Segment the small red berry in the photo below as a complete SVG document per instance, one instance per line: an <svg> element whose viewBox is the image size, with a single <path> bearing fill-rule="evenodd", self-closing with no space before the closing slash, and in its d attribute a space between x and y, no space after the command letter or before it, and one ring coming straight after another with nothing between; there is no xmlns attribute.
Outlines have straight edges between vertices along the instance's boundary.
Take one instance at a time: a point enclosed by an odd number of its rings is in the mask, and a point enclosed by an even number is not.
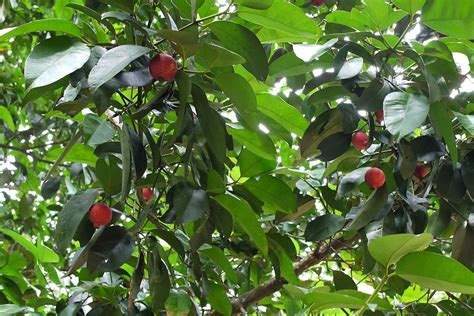
<svg viewBox="0 0 474 316"><path fill-rule="evenodd" d="M151 59L149 65L149 69L152 77L156 80L165 81L169 81L173 80L176 74L177 70L177 66L176 62L173 57L164 53L160 53Z"/></svg>
<svg viewBox="0 0 474 316"><path fill-rule="evenodd" d="M312 0L312 4L315 6L321 6L323 5L325 0Z"/></svg>
<svg viewBox="0 0 474 316"><path fill-rule="evenodd" d="M383 110L378 110L380 111L376 111L375 114L377 121L380 123L384 122L384 114Z"/></svg>
<svg viewBox="0 0 474 316"><path fill-rule="evenodd" d="M415 170L415 176L420 179L424 178L427 174L428 176L429 171L428 167L423 164L417 164Z"/></svg>
<svg viewBox="0 0 474 316"><path fill-rule="evenodd" d="M365 174L365 181L371 188L376 189L380 188L381 187L385 184L385 177L384 173L381 169L374 167L369 169L368 169L366 173Z"/></svg>
<svg viewBox="0 0 474 316"><path fill-rule="evenodd" d="M111 221L112 217L112 211L110 207L104 204L100 203L95 203L91 208L89 212L89 219L93 224L95 228L108 224Z"/></svg>
<svg viewBox="0 0 474 316"><path fill-rule="evenodd" d="M142 196L144 201L147 202L151 200L152 200L154 195L152 190L149 188L143 188L142 191Z"/></svg>
<svg viewBox="0 0 474 316"><path fill-rule="evenodd" d="M369 139L367 134L359 131L359 132L354 133L352 137L352 143L357 149L362 150L366 149L367 147L368 141Z"/></svg>

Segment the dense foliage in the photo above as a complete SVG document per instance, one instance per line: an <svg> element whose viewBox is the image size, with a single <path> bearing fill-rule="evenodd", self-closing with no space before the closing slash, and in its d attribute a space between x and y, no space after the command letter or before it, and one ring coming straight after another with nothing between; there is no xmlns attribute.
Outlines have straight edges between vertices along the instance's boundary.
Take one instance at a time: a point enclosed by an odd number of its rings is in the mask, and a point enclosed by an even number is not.
<svg viewBox="0 0 474 316"><path fill-rule="evenodd" d="M474 100L471 71L474 60L474 2L469 0L223 0L104 0L48 1L0 0L0 198L0 314L121 315L151 315L165 311L170 315L227 314L325 314L392 315L396 313L424 315L472 315L474 311L474 251Z"/></svg>

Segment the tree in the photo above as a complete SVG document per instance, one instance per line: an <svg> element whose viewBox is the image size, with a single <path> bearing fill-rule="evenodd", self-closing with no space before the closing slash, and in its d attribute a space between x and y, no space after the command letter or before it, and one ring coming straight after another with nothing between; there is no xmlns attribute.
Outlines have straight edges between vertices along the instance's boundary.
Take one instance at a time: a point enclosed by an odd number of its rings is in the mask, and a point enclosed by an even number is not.
<svg viewBox="0 0 474 316"><path fill-rule="evenodd" d="M393 313L471 315L474 309L473 202L474 190L474 107L470 66L474 60L474 5L471 1L397 0L297 1L281 0L190 1L184 0L31 1L2 1L0 8L0 71L1 184L0 314L26 313L72 315L138 315L166 313L171 315L222 314L301 314L320 313L381 315Z"/></svg>

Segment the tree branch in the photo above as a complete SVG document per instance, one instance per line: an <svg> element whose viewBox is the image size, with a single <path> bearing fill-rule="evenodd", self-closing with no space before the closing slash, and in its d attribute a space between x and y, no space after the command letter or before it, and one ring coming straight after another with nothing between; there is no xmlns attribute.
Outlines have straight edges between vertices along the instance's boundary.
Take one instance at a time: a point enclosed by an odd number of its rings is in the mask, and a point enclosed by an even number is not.
<svg viewBox="0 0 474 316"><path fill-rule="evenodd" d="M239 297L232 300L233 314L245 313L245 311L251 304L255 303L264 298L269 296L282 289L283 285L288 283L285 278L280 277L274 278L251 290ZM298 262L294 265L294 269L297 276L301 275L305 271L322 261L332 254L350 245L360 238L357 235L349 239L340 238L334 239L327 245L316 249L307 257ZM214 311L211 315L218 315L220 314Z"/></svg>

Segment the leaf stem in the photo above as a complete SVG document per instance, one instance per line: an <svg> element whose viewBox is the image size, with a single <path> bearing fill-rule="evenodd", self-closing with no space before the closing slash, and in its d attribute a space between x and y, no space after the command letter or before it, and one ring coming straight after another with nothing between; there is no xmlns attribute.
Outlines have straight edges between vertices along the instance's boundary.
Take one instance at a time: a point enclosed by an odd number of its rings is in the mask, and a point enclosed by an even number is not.
<svg viewBox="0 0 474 316"><path fill-rule="evenodd" d="M369 297L366 301L364 306L360 308L356 314L355 313L356 316L363 315L364 313L367 309L369 304L371 304L374 299L375 299L382 288L392 275L393 274L385 274L378 285L377 286L374 290L374 291Z"/></svg>

